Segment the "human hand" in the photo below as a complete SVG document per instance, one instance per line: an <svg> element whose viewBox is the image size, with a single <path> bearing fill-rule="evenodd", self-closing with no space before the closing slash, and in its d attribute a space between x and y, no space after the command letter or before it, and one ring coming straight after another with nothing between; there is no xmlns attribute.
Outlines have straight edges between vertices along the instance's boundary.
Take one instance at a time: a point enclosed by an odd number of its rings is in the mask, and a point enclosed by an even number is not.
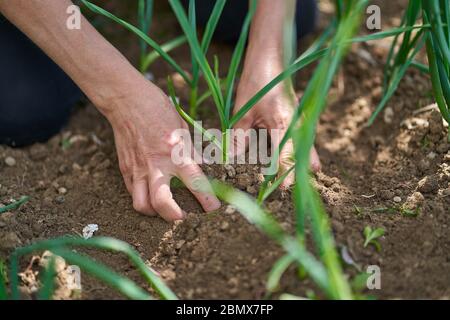
<svg viewBox="0 0 450 320"><path fill-rule="evenodd" d="M294 108L298 105L298 101L291 83L285 82L275 87L265 96L235 125L235 129L247 130L253 128L267 128L269 135L272 129L279 129L279 134L272 137L272 145L278 147L290 124L294 113ZM243 105L261 89L282 72L282 67L275 67L282 64L268 60L262 63L253 63L251 68L245 69L238 88L235 108L234 113L238 112ZM280 152L279 161L280 172L282 173L289 169L294 165L293 154L293 144L291 138ZM320 171L321 165L318 154L313 146L310 155L310 161L311 169L315 172ZM294 173L291 173L283 182L280 187L286 190L294 181ZM243 153L248 146L245 145L236 145L237 153Z"/></svg>
<svg viewBox="0 0 450 320"><path fill-rule="evenodd" d="M182 180L207 212L220 208L220 202L214 195L207 179L198 165L194 163L190 156L183 160L183 165L176 165L171 157L172 149L176 146L191 144L191 139L187 140L177 133L177 129L188 129L187 125L178 114L167 96L158 88L149 82L143 81L134 87L133 92L129 92L111 101L107 112L103 112L113 127L120 168L127 188L133 199L133 206L137 212L149 215L159 215L168 221L180 220L185 217L185 213L174 200L170 188L170 179L175 176ZM205 185L210 192L204 192Z"/></svg>

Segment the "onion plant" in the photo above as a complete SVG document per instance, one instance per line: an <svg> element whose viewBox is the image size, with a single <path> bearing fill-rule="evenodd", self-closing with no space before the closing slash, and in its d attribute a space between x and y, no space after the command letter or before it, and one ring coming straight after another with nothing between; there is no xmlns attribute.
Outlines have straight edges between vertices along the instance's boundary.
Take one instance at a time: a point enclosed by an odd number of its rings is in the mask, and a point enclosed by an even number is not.
<svg viewBox="0 0 450 320"><path fill-rule="evenodd" d="M287 235L274 218L248 196L241 192L215 182L214 187L219 197L235 206L248 220L274 239L286 250L287 254L278 261L270 274L268 288L274 288L281 275L291 263L295 262L299 264L322 290L332 299L351 299L352 295L349 284L343 274L325 210L317 192L311 184L308 168L309 164L309 152L314 141L315 129L321 113L324 109L326 102L326 93L331 87L333 78L348 47L360 23L364 7L368 2L364 0L354 0L343 3L338 1L340 12L338 25L329 47L325 49L311 52L322 52L323 55L314 75L307 87L287 134L284 138L282 144L286 142L289 137L293 137L295 148L295 164L296 182L294 193L297 221L297 232L295 237ZM311 253L307 251L305 243L305 227L307 220L311 223L314 240L320 261Z"/></svg>
<svg viewBox="0 0 450 320"><path fill-rule="evenodd" d="M97 262L92 259L73 250L72 247L78 247L91 248L101 250L105 250L126 255L132 264L138 269L145 280L154 290L161 299L166 299L177 300L176 296L165 284L160 278L155 271L150 268L140 257L138 253L128 244L124 242L113 238L101 237L92 238L87 240L79 237L71 237L68 236L40 242L21 248L17 249L10 255L9 272L6 272L6 264L0 262L0 300L9 299L20 299L18 274L20 259L24 256L37 252L41 252L45 250L49 250L55 255L61 257L70 264L76 265L82 270L107 284L128 298L133 299L152 299L152 296L144 289L128 278L124 277L102 264ZM55 275L54 255L50 260L41 279L42 285L38 293L38 297L42 299L51 299L53 294L53 286ZM7 285L7 274L9 274L9 289Z"/></svg>
<svg viewBox="0 0 450 320"><path fill-rule="evenodd" d="M446 122L450 124L450 18L450 2L441 0L411 0L405 13L402 20L401 26L405 31L402 38L398 35L395 37L390 50L385 70L385 74L383 92L383 98L369 121L369 125L373 123L378 113L382 110L394 93L409 67L413 66L430 75L434 97L441 113ZM429 66L423 65L415 60L416 56L420 51L425 44ZM448 138L450 142L450 131Z"/></svg>

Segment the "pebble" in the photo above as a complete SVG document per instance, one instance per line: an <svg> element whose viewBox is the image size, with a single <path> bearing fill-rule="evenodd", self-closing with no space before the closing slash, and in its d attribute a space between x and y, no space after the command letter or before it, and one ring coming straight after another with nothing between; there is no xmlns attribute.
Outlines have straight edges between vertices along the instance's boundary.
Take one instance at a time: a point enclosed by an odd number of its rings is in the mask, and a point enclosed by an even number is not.
<svg viewBox="0 0 450 320"><path fill-rule="evenodd" d="M450 152L448 152L444 157L444 161L446 162L450 162Z"/></svg>
<svg viewBox="0 0 450 320"><path fill-rule="evenodd" d="M250 175L245 173L238 176L237 179L236 183L238 188L243 189L245 190L251 183L251 177L249 176Z"/></svg>
<svg viewBox="0 0 450 320"><path fill-rule="evenodd" d="M55 199L55 203L58 204L63 204L65 201L65 197L61 195L59 197L58 195Z"/></svg>
<svg viewBox="0 0 450 320"><path fill-rule="evenodd" d="M66 188L62 187L58 188L58 193L62 195L68 194L66 193L68 192Z"/></svg>
<svg viewBox="0 0 450 320"><path fill-rule="evenodd" d="M233 207L234 206L228 205L225 210L225 213L228 214L234 214L236 211L237 210Z"/></svg>
<svg viewBox="0 0 450 320"><path fill-rule="evenodd" d="M437 155L435 152L431 152L427 155L427 159L428 158L431 160L435 159Z"/></svg>
<svg viewBox="0 0 450 320"><path fill-rule="evenodd" d="M236 171L234 167L231 165L227 164L225 165L224 166L225 171L226 169L227 175L231 178L232 178L236 176Z"/></svg>
<svg viewBox="0 0 450 320"><path fill-rule="evenodd" d="M402 201L401 197L397 196L393 198L393 201L397 203L400 203Z"/></svg>
<svg viewBox="0 0 450 320"><path fill-rule="evenodd" d="M392 195L392 192L389 190L382 190L379 192L379 196L384 200L388 200L391 199Z"/></svg>
<svg viewBox="0 0 450 320"><path fill-rule="evenodd" d="M424 196L420 192L416 191L406 199L404 206L405 208L410 210L414 210L421 206L425 200Z"/></svg>
<svg viewBox="0 0 450 320"><path fill-rule="evenodd" d="M389 124L392 123L394 116L394 112L392 108L388 107L386 107L384 112L384 116L383 118L385 123Z"/></svg>
<svg viewBox="0 0 450 320"><path fill-rule="evenodd" d="M225 221L221 223L220 229L223 231L227 230L229 227L229 223L226 221Z"/></svg>
<svg viewBox="0 0 450 320"><path fill-rule="evenodd" d="M42 160L46 158L48 154L48 151L45 145L40 144L36 144L30 148L30 158L34 161L38 161Z"/></svg>
<svg viewBox="0 0 450 320"><path fill-rule="evenodd" d="M16 165L16 160L12 157L8 156L7 158L6 156L5 163L6 165L10 167L12 167Z"/></svg>
<svg viewBox="0 0 450 320"><path fill-rule="evenodd" d="M425 176L422 180L419 181L418 186L418 191L422 192L423 193L434 193L439 189L439 185L438 183L439 177L436 175Z"/></svg>
<svg viewBox="0 0 450 320"><path fill-rule="evenodd" d="M63 175L67 174L69 170L68 166L64 164L60 166L58 170L59 173Z"/></svg>

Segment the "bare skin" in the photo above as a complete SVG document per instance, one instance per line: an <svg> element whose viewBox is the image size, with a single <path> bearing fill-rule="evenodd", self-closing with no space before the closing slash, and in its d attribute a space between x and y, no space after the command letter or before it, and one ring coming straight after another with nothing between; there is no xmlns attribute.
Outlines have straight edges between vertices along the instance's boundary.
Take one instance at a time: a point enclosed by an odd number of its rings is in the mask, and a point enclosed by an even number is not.
<svg viewBox="0 0 450 320"><path fill-rule="evenodd" d="M260 0L252 25L249 44L247 51L244 68L237 94L236 105L234 112L236 112L255 94L283 71L284 67L284 43L283 39L284 29L284 23L294 11L295 1L289 0L284 1ZM272 144L279 145L291 121L294 110L298 103L292 83L284 82L273 89L239 121L235 127L245 130L252 128L266 128L269 133L271 129L280 129L281 133ZM286 143L280 155L279 164L282 172L289 169L292 165L293 144L291 140ZM314 147L311 151L310 161L312 171L319 171L321 167L320 160ZM282 182L281 188L285 189L292 185L294 178L293 173Z"/></svg>
<svg viewBox="0 0 450 320"><path fill-rule="evenodd" d="M152 83L148 81L105 39L82 17L81 30L70 30L66 28L67 8L73 3L69 0L0 0L0 11L51 57L77 84L108 120L113 128L120 167L126 186L132 197L135 210L146 215L159 215L168 221L184 219L185 213L174 200L170 188L170 179L175 176L180 178L197 198L206 212L220 208L220 201L209 192L203 193L197 191L196 185L209 185L199 166L188 158L182 166L174 165L171 159L171 150L175 145L191 143L174 134L177 129L188 127L178 114L166 95ZM271 0L261 0L258 6L258 12L253 23L244 74L238 91L237 106L241 105L282 70L283 45L278 31L286 11ZM237 125L242 128L259 127L285 129L289 123L295 101L289 98L282 86L276 88L266 97ZM283 153L282 163L285 167L292 146L288 144ZM320 166L316 155L313 162L313 168ZM283 186L287 187L293 181L289 179ZM261 62L255 64L255 59Z"/></svg>

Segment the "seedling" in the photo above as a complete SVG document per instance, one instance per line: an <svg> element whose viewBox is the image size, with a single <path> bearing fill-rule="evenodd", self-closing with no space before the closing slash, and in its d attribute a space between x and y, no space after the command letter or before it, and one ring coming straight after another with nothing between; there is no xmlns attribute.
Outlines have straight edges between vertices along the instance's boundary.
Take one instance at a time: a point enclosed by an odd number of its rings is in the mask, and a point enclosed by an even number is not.
<svg viewBox="0 0 450 320"><path fill-rule="evenodd" d="M382 228L373 229L369 226L366 226L363 232L363 233L365 237L364 247L366 247L370 244L374 246L375 247L377 251L381 251L381 246L377 239L384 235L386 231Z"/></svg>
<svg viewBox="0 0 450 320"><path fill-rule="evenodd" d="M10 296L8 292L4 272L5 266L0 264L0 294L0 300L5 299L20 299L18 274L20 257L39 251L43 251L48 250L57 256L61 257L71 264L79 266L81 270L93 276L114 288L125 296L131 299L143 299L147 300L152 298L147 292L131 280L122 276L100 263L96 262L90 258L70 249L72 247L84 247L110 251L118 253L125 254L133 265L138 269L146 281L162 299L177 299L176 295L170 290L153 270L145 264L136 251L128 244L122 241L111 238L101 237L93 238L86 240L79 237L66 237L59 238L40 242L21 248L15 250L10 257L9 274ZM38 294L41 299L51 299L53 292L53 282L55 274L54 269L54 259L51 259L46 271L41 279L43 284Z"/></svg>

